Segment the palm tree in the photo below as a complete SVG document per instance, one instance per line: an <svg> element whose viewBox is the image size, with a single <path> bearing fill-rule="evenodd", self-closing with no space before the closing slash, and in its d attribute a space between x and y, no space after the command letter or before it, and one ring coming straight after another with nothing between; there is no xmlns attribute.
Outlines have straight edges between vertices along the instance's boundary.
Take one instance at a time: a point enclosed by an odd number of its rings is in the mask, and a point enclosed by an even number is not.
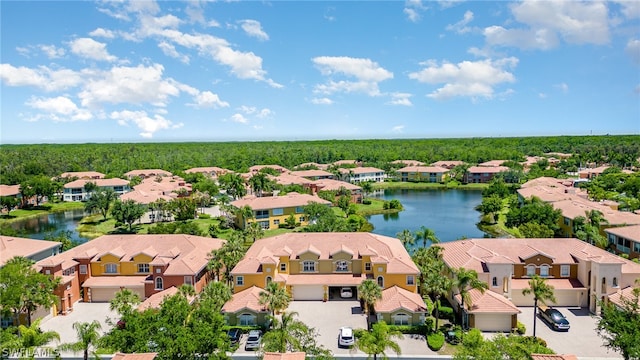
<svg viewBox="0 0 640 360"><path fill-rule="evenodd" d="M116 293L114 298L110 302L110 310L115 311L120 315L123 316L131 314L135 306L139 304L141 300L138 294L133 292L128 289L122 289Z"/></svg>
<svg viewBox="0 0 640 360"><path fill-rule="evenodd" d="M365 198L369 193L371 193L373 190L373 186L371 181L367 181L360 184L359 184L361 187L364 194L363 194Z"/></svg>
<svg viewBox="0 0 640 360"><path fill-rule="evenodd" d="M469 291L473 289L478 290L482 293L488 288L488 284L479 280L477 272L474 270L468 270L462 267L454 271L455 277L453 281L453 286L457 288L461 298L462 321L463 329L466 324L466 309L470 309L472 305L472 302ZM466 308L464 307L466 302Z"/></svg>
<svg viewBox="0 0 640 360"><path fill-rule="evenodd" d="M248 226L248 221L255 218L254 212L252 208L248 205L246 205L240 208L236 208L234 211L234 215L238 218L242 219L242 228L244 229Z"/></svg>
<svg viewBox="0 0 640 360"><path fill-rule="evenodd" d="M53 340L59 340L60 338L59 334L54 331L49 331L43 332L40 328L40 323L42 319L37 319L28 326L23 325L19 325L18 328L19 337L11 344L7 347L18 349L28 349L30 350L35 348L44 346ZM8 345L3 343L3 347Z"/></svg>
<svg viewBox="0 0 640 360"><path fill-rule="evenodd" d="M73 327L76 331L78 341L74 343L61 344L60 349L65 350L70 350L75 352L79 351L83 351L83 359L88 360L89 349L97 343L100 337L99 331L101 327L100 323L96 320L90 323L78 322L73 323Z"/></svg>
<svg viewBox="0 0 640 360"><path fill-rule="evenodd" d="M279 319L277 317L269 316L272 323L272 329L263 337L264 351L275 351L281 353L285 353L300 348L298 339L296 336L296 331L303 323L293 317L299 314L296 312L283 312Z"/></svg>
<svg viewBox="0 0 640 360"><path fill-rule="evenodd" d="M440 239L438 238L433 230L422 225L420 229L415 232L417 239L418 240L422 239L423 243L423 247L427 247L427 243L429 240L433 244L439 243Z"/></svg>
<svg viewBox="0 0 640 360"><path fill-rule="evenodd" d="M396 330L391 330L387 324L383 321L380 321L372 326L371 331L363 332L360 337L357 338L355 348L359 349L367 354L369 360L373 355L373 359L376 360L378 355L382 355L382 358L386 360L388 357L385 352L387 348L392 349L397 355L401 355L401 349L398 343L393 338L401 339L402 337L401 333Z"/></svg>
<svg viewBox="0 0 640 360"><path fill-rule="evenodd" d="M377 300L382 299L382 290L378 284L374 280L370 279L366 279L358 286L357 290L359 299L364 302L365 311L367 318L367 322L369 325L369 317L371 310L374 306Z"/></svg>
<svg viewBox="0 0 640 360"><path fill-rule="evenodd" d="M254 243L257 239L264 237L264 229L263 229L261 224L257 222L252 222L250 223L249 223L245 230L245 232L248 238L252 239Z"/></svg>
<svg viewBox="0 0 640 360"><path fill-rule="evenodd" d="M434 332L439 328L438 324L440 301L441 297L446 295L451 290L453 283L451 279L445 275L446 266L440 254L440 257L434 259L424 267L420 267L421 272L425 274L422 282L421 283L421 289L423 294L428 294L432 299L435 306L435 325Z"/></svg>
<svg viewBox="0 0 640 360"><path fill-rule="evenodd" d="M396 233L396 237L400 240L407 251L408 252L410 252L411 247L415 244L416 238L413 233L409 230L407 229L402 230L404 231Z"/></svg>
<svg viewBox="0 0 640 360"><path fill-rule="evenodd" d="M533 294L534 298L534 313L533 332L533 336L536 337L536 321L538 310L538 301L545 305L547 300L555 303L556 301L554 294L554 289L552 285L547 284L546 279L542 278L535 274L529 281L529 288L523 289L522 294L524 295Z"/></svg>
<svg viewBox="0 0 640 360"><path fill-rule="evenodd" d="M231 279L230 272L238 263L242 258L246 252L244 245L244 237L243 233L239 231L234 231L227 241L218 249L210 252L209 257L208 268L213 271L219 276L221 272L226 282L230 285L231 283Z"/></svg>
<svg viewBox="0 0 640 360"><path fill-rule="evenodd" d="M259 305L266 305L266 308L271 312L271 316L275 316L275 313L287 308L291 300L291 298L287 291L277 283L273 281L266 285L266 290L260 292L259 297Z"/></svg>
<svg viewBox="0 0 640 360"><path fill-rule="evenodd" d="M253 191L257 197L262 197L263 191L267 191L271 190L272 185L272 181L268 177L266 173L259 172L251 177L249 180L249 183Z"/></svg>

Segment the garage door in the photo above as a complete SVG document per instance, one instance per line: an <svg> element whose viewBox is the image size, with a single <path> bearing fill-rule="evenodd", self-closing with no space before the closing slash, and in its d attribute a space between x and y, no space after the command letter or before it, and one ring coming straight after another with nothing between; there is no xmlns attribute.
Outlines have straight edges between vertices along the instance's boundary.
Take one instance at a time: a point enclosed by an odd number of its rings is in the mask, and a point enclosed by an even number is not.
<svg viewBox="0 0 640 360"><path fill-rule="evenodd" d="M547 305L552 306L581 306L580 301L580 297L579 295L580 291L576 290L555 290L554 295L556 299L556 303L553 303L547 300ZM514 292L512 295L512 302L517 306L533 306L534 302L533 294L524 295L520 292Z"/></svg>
<svg viewBox="0 0 640 360"><path fill-rule="evenodd" d="M293 300L323 300L324 290L323 285L295 285L293 288Z"/></svg>
<svg viewBox="0 0 640 360"><path fill-rule="evenodd" d="M488 331L511 332L511 314L475 314L475 327L482 331Z"/></svg>
<svg viewBox="0 0 640 360"><path fill-rule="evenodd" d="M91 302L108 302L115 297L116 293L122 289L119 287L91 287ZM133 287L128 289L135 293L137 293L141 301L145 300L144 291L144 287Z"/></svg>

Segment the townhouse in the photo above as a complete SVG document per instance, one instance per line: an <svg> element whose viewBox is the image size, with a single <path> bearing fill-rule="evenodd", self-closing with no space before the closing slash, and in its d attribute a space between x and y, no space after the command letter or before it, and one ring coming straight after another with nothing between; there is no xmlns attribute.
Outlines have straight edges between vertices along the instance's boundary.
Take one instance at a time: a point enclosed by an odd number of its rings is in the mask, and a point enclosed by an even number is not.
<svg viewBox="0 0 640 360"><path fill-rule="evenodd" d="M640 224L640 215L634 213L615 210L608 206L599 203L586 200L579 198L570 199L557 201L550 203L554 208L561 210L562 216L560 226L563 236L567 237L571 237L575 236L576 226L575 219L578 217L587 217L587 213L593 211L599 211L607 222L599 225L601 235L606 236L605 229L615 227Z"/></svg>
<svg viewBox="0 0 640 360"><path fill-rule="evenodd" d="M629 259L640 258L640 225L633 225L631 226L626 226L604 229L610 244L615 247L616 252L619 254L626 254Z"/></svg>
<svg viewBox="0 0 640 360"><path fill-rule="evenodd" d="M81 172L66 172L62 173L59 177L63 179L101 179L105 178L105 174L99 172L93 171L85 171Z"/></svg>
<svg viewBox="0 0 640 360"><path fill-rule="evenodd" d="M253 210L253 218L246 218L241 214L237 215L235 220L237 226L243 229L250 223L255 222L259 223L263 229L267 230L272 229L278 229L282 223L283 226L287 219L293 215L296 222L302 225L307 225L309 221L305 218L304 211L304 207L310 203L314 202L328 206L332 206L330 202L313 195L304 194L300 194L296 192L291 192L282 196L256 197L250 196L231 202L230 205L240 208L248 206Z"/></svg>
<svg viewBox="0 0 640 360"><path fill-rule="evenodd" d="M338 169L341 175L343 181L357 184L357 183L370 181L373 182L384 182L387 176L384 170L372 167L357 167L355 168L342 168Z"/></svg>
<svg viewBox="0 0 640 360"><path fill-rule="evenodd" d="M87 183L93 183L101 190L111 189L119 196L131 191L129 185L129 181L117 178L112 178L110 179L81 179L70 182L63 186L63 201L85 201L90 197L91 193L84 188Z"/></svg>
<svg viewBox="0 0 640 360"><path fill-rule="evenodd" d="M303 177L310 180L332 179L334 178L334 174L324 170L301 170L297 171L291 171L291 174L296 176Z"/></svg>
<svg viewBox="0 0 640 360"><path fill-rule="evenodd" d="M489 290L483 295L475 291L472 310L464 310L470 318L470 324L482 330L508 331L516 325L517 313L513 313L514 306L533 306L533 295L523 295L522 290L529 287L528 282L533 275L537 275L545 279L549 285L553 286L556 303L551 305L588 307L593 314L600 311L598 300L606 300L608 296L634 284L635 280L640 277L640 264L627 260L575 238L521 239L468 239L438 244L443 250L443 260L452 271L461 267L477 271L480 280L488 284ZM482 296L491 296L493 305L483 308ZM449 296L453 304L461 304L455 293Z"/></svg>
<svg viewBox="0 0 640 360"><path fill-rule="evenodd" d="M420 182L439 183L445 181L445 174L449 172L449 169L433 166L408 166L397 170L400 176L400 181L405 182Z"/></svg>
<svg viewBox="0 0 640 360"><path fill-rule="evenodd" d="M39 261L51 256L59 254L62 248L62 244L54 241L38 240L18 237L4 236L0 236L0 268L9 260L17 256L24 257L34 261Z"/></svg>
<svg viewBox="0 0 640 360"><path fill-rule="evenodd" d="M143 234L145 235L104 235L59 254L36 262L36 266L42 273L61 278L61 283L55 293L59 300L54 306L53 313L66 314L73 310L73 304L80 300L87 302L108 302L114 297L116 292L126 288L137 294L143 300L171 286L192 285L198 293L211 279L207 266L209 253L223 246L224 240L181 234L157 235Z"/></svg>
<svg viewBox="0 0 640 360"><path fill-rule="evenodd" d="M250 247L245 256L232 270L234 298L222 308L231 324L257 325L265 310L257 302L260 291L273 281L285 287L295 301L329 301L340 298L340 289L349 287L357 299L357 286L366 279L374 279L382 289L382 298L376 302L374 309L379 319L394 324L414 324L423 323L426 312L426 305L417 292L417 279L419 271L398 239L369 233L289 233L258 240Z"/></svg>
<svg viewBox="0 0 640 360"><path fill-rule="evenodd" d="M216 178L227 173L233 172L230 170L218 167L196 167L185 170L186 175L187 174L196 173L200 173L204 174L204 175L215 179Z"/></svg>
<svg viewBox="0 0 640 360"><path fill-rule="evenodd" d="M157 177L172 176L172 173L161 169L139 169L135 170L131 170L123 175L130 180L136 177L144 179L146 178Z"/></svg>
<svg viewBox="0 0 640 360"><path fill-rule="evenodd" d="M324 179L315 181L311 185L312 191L315 193L322 191L338 191L343 188L347 189L350 193L351 199L349 200L353 203L362 203L363 196L363 192L361 187L357 185L347 182L338 180L330 179Z"/></svg>
<svg viewBox="0 0 640 360"><path fill-rule="evenodd" d="M464 161L452 160L447 161L445 160L441 160L435 162L429 165L433 166L445 168L450 170L457 166L464 165L465 163Z"/></svg>
<svg viewBox="0 0 640 360"><path fill-rule="evenodd" d="M463 183L489 183L496 175L500 173L509 171L509 167L499 166L470 166L467 170L463 176Z"/></svg>

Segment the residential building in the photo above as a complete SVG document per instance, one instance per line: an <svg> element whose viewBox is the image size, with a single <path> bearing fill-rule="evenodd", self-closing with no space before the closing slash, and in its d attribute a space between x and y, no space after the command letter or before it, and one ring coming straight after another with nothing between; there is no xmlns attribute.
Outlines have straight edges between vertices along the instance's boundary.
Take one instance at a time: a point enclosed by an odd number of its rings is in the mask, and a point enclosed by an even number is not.
<svg viewBox="0 0 640 360"><path fill-rule="evenodd" d="M227 173L233 172L230 170L218 167L196 167L185 170L186 175L187 174L196 173L200 173L204 174L204 175L212 178L216 178Z"/></svg>
<svg viewBox="0 0 640 360"><path fill-rule="evenodd" d="M457 166L462 165L466 164L465 163L464 161L452 160L447 161L445 160L440 160L442 161L437 161L429 165L433 166L445 168L450 170Z"/></svg>
<svg viewBox="0 0 640 360"><path fill-rule="evenodd" d="M507 160L492 160L484 162L478 164L478 166L483 167L499 167L503 165Z"/></svg>
<svg viewBox="0 0 640 360"><path fill-rule="evenodd" d="M249 174L253 174L257 173L264 168L270 168L275 170L279 173L281 174L290 172L290 170L279 165L254 165L249 168Z"/></svg>
<svg viewBox="0 0 640 360"><path fill-rule="evenodd" d="M611 166L602 166L594 168L583 169L578 172L578 175L580 179L593 179L598 176L602 174L605 170L609 168Z"/></svg>
<svg viewBox="0 0 640 360"><path fill-rule="evenodd" d="M153 294L140 303L137 308L138 311L142 312L148 309L159 309L162 303L165 299L180 293L180 290L176 286L172 286L159 292ZM188 295L186 297L190 304L196 300L196 296Z"/></svg>
<svg viewBox="0 0 640 360"><path fill-rule="evenodd" d="M133 179L134 177L138 177L143 179L153 177L157 177L172 176L172 173L161 169L139 169L137 170L131 170L123 175L129 179Z"/></svg>
<svg viewBox="0 0 640 360"><path fill-rule="evenodd" d="M208 253L223 246L224 240L182 234L156 235L138 235L104 235L59 254L37 262L36 265L42 273L61 278L61 284L55 292L59 300L55 305L55 313L65 314L72 310L74 302L81 300L88 302L109 302L120 289L126 288L139 295L141 299L145 299L167 288L186 284L194 286L197 293L212 279L207 268Z"/></svg>
<svg viewBox="0 0 640 360"><path fill-rule="evenodd" d="M74 179L101 179L105 178L105 174L99 172L93 171L85 171L81 172L66 172L61 174L59 178Z"/></svg>
<svg viewBox="0 0 640 360"><path fill-rule="evenodd" d="M561 189L573 187L573 181L570 179L559 179L551 177L546 177L542 176L544 177L535 178L524 183L519 187L524 188L538 186L545 186L555 188L559 188Z"/></svg>
<svg viewBox="0 0 640 360"><path fill-rule="evenodd" d="M192 191L192 186L179 176L162 176L164 177L147 178L143 179L142 182L134 187L135 190L148 193L155 193L171 197L180 197L189 196Z"/></svg>
<svg viewBox="0 0 640 360"><path fill-rule="evenodd" d="M6 185L0 184L0 197L12 197L18 200L20 206L24 206L23 201L24 200L20 191L20 185ZM29 204L35 205L36 201L35 196L30 199ZM11 209L8 210L11 211Z"/></svg>
<svg viewBox="0 0 640 360"><path fill-rule="evenodd" d="M639 289L640 285L630 286L620 289L615 293L608 296L608 301L614 304L617 308L622 309L626 308L625 304L632 303L637 299L638 303L638 309L640 309L640 298L636 298L636 292L640 291Z"/></svg>
<svg viewBox="0 0 640 360"><path fill-rule="evenodd" d="M468 168L463 177L463 183L488 183L499 173L505 172L509 170L509 167L497 166L473 166Z"/></svg>
<svg viewBox="0 0 640 360"><path fill-rule="evenodd" d="M88 182L95 183L99 190L104 190L111 189L119 196L131 191L129 185L129 181L117 178L113 178L109 179L81 179L70 182L63 186L63 201L85 201L90 197L91 193L86 191L85 186Z"/></svg>
<svg viewBox="0 0 640 360"><path fill-rule="evenodd" d="M113 360L153 360L157 357L157 353L133 353L129 354L125 353L117 353L110 359Z"/></svg>
<svg viewBox="0 0 640 360"><path fill-rule="evenodd" d="M357 166L355 167L361 166L361 163L356 160L339 160L334 162L331 164L338 167L346 165L349 166Z"/></svg>
<svg viewBox="0 0 640 360"><path fill-rule="evenodd" d="M313 195L304 194L300 194L296 192L292 192L282 196L258 197L249 196L229 203L238 208L249 206L253 211L254 218L250 219L246 219L242 216L236 216L236 225L243 229L251 222L258 222L264 230L271 229L277 229L282 224L283 226L288 218L293 215L296 221L303 225L309 224L304 214L304 207L312 202L321 204L331 206L330 202Z"/></svg>
<svg viewBox="0 0 640 360"><path fill-rule="evenodd" d="M444 175L450 171L448 169L434 166L409 166L397 170L400 176L400 180L404 182L421 182L438 183L443 182L445 178Z"/></svg>
<svg viewBox="0 0 640 360"><path fill-rule="evenodd" d="M388 324L397 325L407 325L424 324L425 318L428 313L425 302L419 293L413 292L395 285L382 291L382 298L376 301L374 307L378 321L384 321Z"/></svg>
<svg viewBox="0 0 640 360"><path fill-rule="evenodd" d="M310 180L333 179L334 175L331 173L324 170L302 170L298 171L292 171L291 174L294 175L306 178Z"/></svg>
<svg viewBox="0 0 640 360"><path fill-rule="evenodd" d="M17 256L24 257L36 261L42 260L48 257L59 254L62 248L62 243L53 241L31 239L18 237L0 236L0 267L4 266L7 261Z"/></svg>
<svg viewBox="0 0 640 360"><path fill-rule="evenodd" d="M269 179L273 180L278 184L286 186L291 185L299 185L308 188L313 182L313 180L290 173L283 173L276 176L268 175Z"/></svg>
<svg viewBox="0 0 640 360"><path fill-rule="evenodd" d="M633 225L631 226L624 226L612 228L608 228L604 230L610 243L614 246L617 253L620 254L628 254L629 259L640 258L640 225Z"/></svg>
<svg viewBox="0 0 640 360"><path fill-rule="evenodd" d="M633 285L636 279L640 277L640 264L627 260L575 238L523 239L504 239L468 239L438 244L443 250L443 258L447 266L453 270L461 267L477 271L479 280L488 284L489 290L509 300L516 306L531 306L533 302L532 295L523 295L522 290L529 287L528 281L534 275L545 278L548 284L553 286L557 306L573 306L588 307L592 313L598 313L600 309L599 301L623 288ZM500 318L496 315L492 320L508 331L513 326L513 318L504 316ZM476 318L475 325L482 330L491 326L479 326ZM507 310L506 304L502 309Z"/></svg>
<svg viewBox="0 0 640 360"><path fill-rule="evenodd" d="M314 193L322 191L338 191L342 188L349 190L351 194L351 203L362 203L363 195L363 191L361 187L357 185L347 182L338 180L330 179L322 179L314 182L311 186Z"/></svg>
<svg viewBox="0 0 640 360"><path fill-rule="evenodd" d="M567 187L561 185L553 187L541 185L537 186L520 187L517 191L518 198L521 203L526 199L531 199L533 196L545 202L551 203L564 200L577 199L579 193L586 195L586 193L577 188Z"/></svg>
<svg viewBox="0 0 640 360"><path fill-rule="evenodd" d="M260 294L264 289L256 286L252 286L241 291L234 293L231 299L225 303L221 310L227 324L231 326L266 326L269 322L269 312L265 306L260 304Z"/></svg>
<svg viewBox="0 0 640 360"><path fill-rule="evenodd" d="M640 215L634 213L615 210L606 205L578 198L557 201L550 203L554 209L559 209L562 213L562 217L559 224L563 236L568 237L575 237L575 225L574 220L578 217L587 217L587 212L592 211L600 211L607 222L600 224L600 231L601 235L606 236L605 229L616 227L640 224Z"/></svg>
<svg viewBox="0 0 640 360"><path fill-rule="evenodd" d="M299 165L294 168L299 169L301 169L313 167L322 170L326 170L330 167L329 166L328 164L321 164L313 162L307 162L309 163L304 163Z"/></svg>
<svg viewBox="0 0 640 360"><path fill-rule="evenodd" d="M340 168L339 171L342 177L342 180L348 182L357 184L357 183L370 181L373 182L384 182L384 179L387 177L384 171L380 169L371 167L358 167L354 168Z"/></svg>
<svg viewBox="0 0 640 360"><path fill-rule="evenodd" d="M263 360L305 360L306 356L306 352L293 352L287 353L269 352L265 352L263 358Z"/></svg>
<svg viewBox="0 0 640 360"><path fill-rule="evenodd" d="M400 165L404 167L411 166L422 166L426 165L422 162L415 160L395 160L391 162L391 164L398 165Z"/></svg>

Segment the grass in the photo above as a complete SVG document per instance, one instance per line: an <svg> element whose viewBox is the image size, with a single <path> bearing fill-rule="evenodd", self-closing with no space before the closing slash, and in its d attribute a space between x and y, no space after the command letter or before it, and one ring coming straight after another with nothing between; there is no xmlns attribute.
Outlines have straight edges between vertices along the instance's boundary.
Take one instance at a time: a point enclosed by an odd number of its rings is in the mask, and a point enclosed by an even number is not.
<svg viewBox="0 0 640 360"><path fill-rule="evenodd" d="M55 212L59 212L71 210L82 209L84 208L84 203L78 202L60 202L56 203L46 203L41 205L28 208L12 210L9 214L5 214L0 217L4 222L10 222L26 218L32 217L36 217L41 215Z"/></svg>
<svg viewBox="0 0 640 360"><path fill-rule="evenodd" d="M501 211L497 213L497 220L495 224L488 224L484 223L479 226L481 230L496 236L521 237L518 228L508 228L506 225L506 215L510 209L509 205L510 201L508 196L507 198L502 199L502 207Z"/></svg>
<svg viewBox="0 0 640 360"><path fill-rule="evenodd" d="M380 199L370 198L366 198L372 202L368 205L362 204L356 204L357 214L364 216L379 214L383 214L396 213L402 211L402 209L385 209L383 208L385 201Z"/></svg>

